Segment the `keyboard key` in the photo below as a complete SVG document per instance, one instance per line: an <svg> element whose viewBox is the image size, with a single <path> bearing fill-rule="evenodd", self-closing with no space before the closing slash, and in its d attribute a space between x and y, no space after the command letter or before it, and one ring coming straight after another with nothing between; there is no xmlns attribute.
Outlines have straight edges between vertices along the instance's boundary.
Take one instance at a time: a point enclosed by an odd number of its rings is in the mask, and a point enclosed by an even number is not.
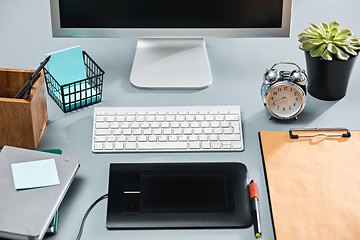
<svg viewBox="0 0 360 240"><path fill-rule="evenodd" d="M137 140L138 139L134 136L131 136L127 138L127 141L130 142L136 142Z"/></svg>
<svg viewBox="0 0 360 240"><path fill-rule="evenodd" d="M180 142L187 142L188 141L188 137L186 136L179 136L178 139Z"/></svg>
<svg viewBox="0 0 360 240"><path fill-rule="evenodd" d="M159 142L139 142L138 145L139 149L142 150L146 150L151 149L158 150L177 149L187 149L187 143L185 142L165 142L167 143Z"/></svg>
<svg viewBox="0 0 360 240"><path fill-rule="evenodd" d="M160 129L154 129L152 134L157 135L161 135L162 134L162 130Z"/></svg>
<svg viewBox="0 0 360 240"><path fill-rule="evenodd" d="M201 128L195 128L193 131L194 134L199 135L203 133Z"/></svg>
<svg viewBox="0 0 360 240"><path fill-rule="evenodd" d="M148 137L148 141L151 142L156 142L157 140L157 136L154 136L152 135Z"/></svg>
<svg viewBox="0 0 360 240"><path fill-rule="evenodd" d="M210 141L218 141L218 136L216 135L210 135L209 138Z"/></svg>
<svg viewBox="0 0 360 240"><path fill-rule="evenodd" d="M240 141L241 139L239 135L220 135L219 138L220 141Z"/></svg>
<svg viewBox="0 0 360 240"><path fill-rule="evenodd" d="M151 135L152 134L152 130L150 129L145 129L143 132L144 135Z"/></svg>
<svg viewBox="0 0 360 240"><path fill-rule="evenodd" d="M127 122L134 122L135 120L135 116L127 116L126 119Z"/></svg>
<svg viewBox="0 0 360 240"><path fill-rule="evenodd" d="M211 147L210 142L201 142L201 147L204 149L210 149Z"/></svg>
<svg viewBox="0 0 360 240"><path fill-rule="evenodd" d="M201 122L201 127L204 128L209 128L210 127L210 123L206 121L202 121L204 122Z"/></svg>
<svg viewBox="0 0 360 240"><path fill-rule="evenodd" d="M231 149L231 143L229 142L222 142L222 148L225 149Z"/></svg>
<svg viewBox="0 0 360 240"><path fill-rule="evenodd" d="M147 122L154 122L155 120L155 115L147 115L145 119L146 119Z"/></svg>
<svg viewBox="0 0 360 240"><path fill-rule="evenodd" d="M226 134L232 134L233 133L233 129L231 128L225 128L224 130L223 128L223 133Z"/></svg>
<svg viewBox="0 0 360 240"><path fill-rule="evenodd" d="M198 122L191 122L190 125L191 128L199 128L200 127L200 123Z"/></svg>
<svg viewBox="0 0 360 240"><path fill-rule="evenodd" d="M130 150L136 150L137 146L137 143L135 142L129 142L125 143L125 149Z"/></svg>
<svg viewBox="0 0 360 240"><path fill-rule="evenodd" d="M106 137L104 136L96 136L94 139L95 142L105 142L106 141Z"/></svg>
<svg viewBox="0 0 360 240"><path fill-rule="evenodd" d="M175 121L175 116L171 115L167 115L166 118L166 120L167 122L171 122Z"/></svg>
<svg viewBox="0 0 360 240"><path fill-rule="evenodd" d="M185 116L183 115L177 115L176 117L176 121L181 122L185 121Z"/></svg>
<svg viewBox="0 0 360 240"><path fill-rule="evenodd" d="M147 137L143 135L141 136L139 136L138 141L141 142L146 142L147 141Z"/></svg>
<svg viewBox="0 0 360 240"><path fill-rule="evenodd" d="M104 144L104 149L107 150L112 150L113 148L113 143L108 143L110 142Z"/></svg>
<svg viewBox="0 0 360 240"><path fill-rule="evenodd" d="M241 149L242 147L242 145L240 141L236 141L238 142L232 142L232 145L233 149Z"/></svg>
<svg viewBox="0 0 360 240"><path fill-rule="evenodd" d="M115 122L114 122L110 124L110 128L114 129L118 129L119 128L119 124Z"/></svg>
<svg viewBox="0 0 360 240"><path fill-rule="evenodd" d="M124 149L124 143L122 143L118 142L114 144L115 150L120 150Z"/></svg>
<svg viewBox="0 0 360 240"><path fill-rule="evenodd" d="M98 129L96 130L95 131L96 135L100 136L103 135L110 135L111 134L111 130L109 129Z"/></svg>
<svg viewBox="0 0 360 240"><path fill-rule="evenodd" d="M114 122L115 120L115 116L106 116L106 121L109 122Z"/></svg>
<svg viewBox="0 0 360 240"><path fill-rule="evenodd" d="M222 115L216 115L215 118L216 121L223 121L224 120L224 116Z"/></svg>
<svg viewBox="0 0 360 240"><path fill-rule="evenodd" d="M103 148L103 144L101 143L95 143L94 145L94 149L97 150L102 150Z"/></svg>
<svg viewBox="0 0 360 240"><path fill-rule="evenodd" d="M176 128L178 129L174 129L173 132L174 135L181 135L182 133L182 132L181 128Z"/></svg>
<svg viewBox="0 0 360 240"><path fill-rule="evenodd" d="M122 134L125 135L131 135L132 133L131 129L126 129L124 130L123 130Z"/></svg>
<svg viewBox="0 0 360 240"><path fill-rule="evenodd" d="M190 127L190 123L188 122L181 122L180 125L181 128L189 128Z"/></svg>
<svg viewBox="0 0 360 240"><path fill-rule="evenodd" d="M217 142L211 142L211 147L214 149L221 149L221 142L215 141Z"/></svg>
<svg viewBox="0 0 360 240"><path fill-rule="evenodd" d="M223 128L227 128L231 126L232 125L228 122L224 121L220 123L220 126Z"/></svg>
<svg viewBox="0 0 360 240"><path fill-rule="evenodd" d="M120 126L120 128L124 129L128 129L130 126L130 124L128 123L121 123Z"/></svg>
<svg viewBox="0 0 360 240"><path fill-rule="evenodd" d="M198 136L192 135L188 137L188 140L191 141L198 141Z"/></svg>
<svg viewBox="0 0 360 240"><path fill-rule="evenodd" d="M146 122L140 124L140 128L145 129L151 128L150 127L150 123Z"/></svg>
<svg viewBox="0 0 360 240"><path fill-rule="evenodd" d="M192 149L200 149L200 143L198 142L189 142L189 148Z"/></svg>
<svg viewBox="0 0 360 240"><path fill-rule="evenodd" d="M145 120L145 116L137 116L136 119L137 122L144 122Z"/></svg>
<svg viewBox="0 0 360 240"><path fill-rule="evenodd" d="M168 139L169 142L176 142L178 140L177 136L169 136Z"/></svg>
<svg viewBox="0 0 360 240"><path fill-rule="evenodd" d="M108 138L107 136L107 141L110 142L115 142L116 141L116 137L114 136L109 136Z"/></svg>
<svg viewBox="0 0 360 240"><path fill-rule="evenodd" d="M140 124L138 123L132 123L130 126L131 129L139 129L140 128Z"/></svg>
<svg viewBox="0 0 360 240"><path fill-rule="evenodd" d="M127 139L126 136L121 136L117 138L117 141L120 142L126 142Z"/></svg>
<svg viewBox="0 0 360 240"><path fill-rule="evenodd" d="M119 129L115 129L117 130L113 130L112 134L115 135L121 135L122 133L123 132Z"/></svg>
<svg viewBox="0 0 360 240"><path fill-rule="evenodd" d="M158 139L159 142L166 142L167 141L167 137L165 136L159 136Z"/></svg>
<svg viewBox="0 0 360 240"><path fill-rule="evenodd" d="M212 134L213 132L212 128L204 128L203 131L204 134Z"/></svg>
<svg viewBox="0 0 360 240"><path fill-rule="evenodd" d="M95 125L96 129L108 129L109 128L109 124L107 123L97 123L95 124L96 126Z"/></svg>
<svg viewBox="0 0 360 240"><path fill-rule="evenodd" d="M105 116L96 116L95 118L96 122L104 122L105 120Z"/></svg>
<svg viewBox="0 0 360 240"><path fill-rule="evenodd" d="M220 128L214 128L213 131L214 134L222 134L222 129Z"/></svg>
<svg viewBox="0 0 360 240"><path fill-rule="evenodd" d="M205 118L206 121L213 121L215 119L214 115L206 115Z"/></svg>
<svg viewBox="0 0 360 240"><path fill-rule="evenodd" d="M165 121L165 116L161 115L157 115L155 119L157 120L155 121L161 122Z"/></svg>
<svg viewBox="0 0 360 240"><path fill-rule="evenodd" d="M235 121L239 120L239 116L237 115L228 115L224 118L228 121Z"/></svg>
<svg viewBox="0 0 360 240"><path fill-rule="evenodd" d="M163 132L164 135L171 135L172 134L172 130L170 129L164 129Z"/></svg>
<svg viewBox="0 0 360 240"><path fill-rule="evenodd" d="M134 135L138 136L142 134L142 133L141 129L137 129L133 130L132 134L133 132L133 136Z"/></svg>
<svg viewBox="0 0 360 240"><path fill-rule="evenodd" d="M119 122L124 122L125 120L125 116L116 116L116 121Z"/></svg>
<svg viewBox="0 0 360 240"><path fill-rule="evenodd" d="M220 127L220 122L216 121L214 121L210 123L210 125L212 128L216 128Z"/></svg>

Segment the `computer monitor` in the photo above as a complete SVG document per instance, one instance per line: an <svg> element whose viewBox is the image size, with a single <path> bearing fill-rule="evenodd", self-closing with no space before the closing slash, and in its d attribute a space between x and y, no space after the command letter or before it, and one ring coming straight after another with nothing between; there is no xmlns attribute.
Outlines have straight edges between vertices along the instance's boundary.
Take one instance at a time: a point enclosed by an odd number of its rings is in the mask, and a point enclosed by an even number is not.
<svg viewBox="0 0 360 240"><path fill-rule="evenodd" d="M292 0L155 0L50 0L53 35L55 37L96 37L100 38L117 37L134 37L139 38L130 79L133 85L142 88L173 88L200 89L208 86L213 82L205 44L204 38L211 37L289 37Z"/></svg>

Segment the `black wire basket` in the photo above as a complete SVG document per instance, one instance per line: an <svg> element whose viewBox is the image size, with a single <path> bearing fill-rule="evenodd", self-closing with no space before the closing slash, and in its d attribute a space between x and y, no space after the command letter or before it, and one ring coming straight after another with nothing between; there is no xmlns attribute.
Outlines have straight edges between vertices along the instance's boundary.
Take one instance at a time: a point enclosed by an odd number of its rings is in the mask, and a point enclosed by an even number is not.
<svg viewBox="0 0 360 240"><path fill-rule="evenodd" d="M87 78L67 84L61 85L58 82L48 71L45 67L44 72L47 89L48 93L51 97L62 110L64 113L68 112L87 106L97 103L101 102L102 98L103 78L104 72L84 50L83 53L83 57L86 70Z"/></svg>

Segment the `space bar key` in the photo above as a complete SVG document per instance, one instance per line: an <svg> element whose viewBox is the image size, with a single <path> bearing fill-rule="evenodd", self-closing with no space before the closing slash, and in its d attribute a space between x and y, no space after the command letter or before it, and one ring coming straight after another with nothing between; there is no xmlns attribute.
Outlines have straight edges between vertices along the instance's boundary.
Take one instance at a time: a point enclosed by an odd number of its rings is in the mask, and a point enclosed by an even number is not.
<svg viewBox="0 0 360 240"><path fill-rule="evenodd" d="M188 149L188 147L187 142L138 142L138 149L141 150L168 150L175 149L173 150L180 149Z"/></svg>

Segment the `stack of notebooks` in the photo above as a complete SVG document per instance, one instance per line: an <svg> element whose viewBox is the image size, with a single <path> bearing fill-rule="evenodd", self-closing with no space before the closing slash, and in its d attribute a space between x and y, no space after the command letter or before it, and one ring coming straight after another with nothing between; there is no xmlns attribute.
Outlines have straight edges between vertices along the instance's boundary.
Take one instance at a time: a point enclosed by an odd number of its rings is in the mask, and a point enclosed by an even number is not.
<svg viewBox="0 0 360 240"><path fill-rule="evenodd" d="M0 238L3 237L11 239L42 239L47 231L57 213L58 208L68 189L72 182L79 167L79 162L77 158L61 155L61 150L53 150L44 152L4 146L0 154ZM36 177L28 178L37 171L43 171L42 179ZM45 180L49 182L43 186L40 182Z"/></svg>

